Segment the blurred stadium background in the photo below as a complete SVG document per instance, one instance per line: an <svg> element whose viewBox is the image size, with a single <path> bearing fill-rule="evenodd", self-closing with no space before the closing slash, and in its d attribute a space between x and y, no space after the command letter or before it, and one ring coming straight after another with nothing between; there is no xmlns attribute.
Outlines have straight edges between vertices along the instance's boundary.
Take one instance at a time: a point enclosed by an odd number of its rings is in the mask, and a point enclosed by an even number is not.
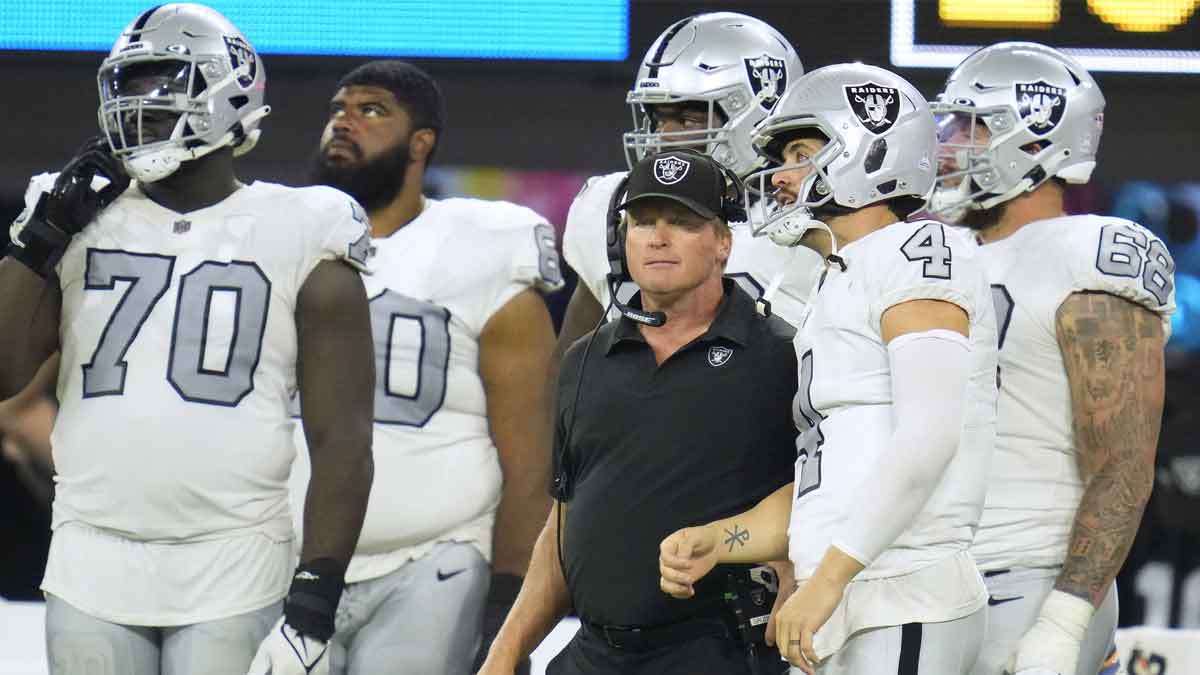
<svg viewBox="0 0 1200 675"><path fill-rule="evenodd" d="M1107 213L1138 221L1160 235L1175 255L1178 308L1169 349L1168 400L1158 462L1158 485L1121 583L1121 625L1200 629L1200 304L1200 177L1196 169L1200 140L1200 0L776 0L713 2L670 0L216 0L208 2L238 24L264 56L272 114L265 122L262 143L240 163L241 177L303 184L337 77L369 57L394 56L413 61L436 76L446 96L449 121L428 186L432 193L506 199L537 209L561 228L568 206L586 177L625 166L619 136L631 123L625 96L642 53L664 27L681 17L704 11L735 10L765 19L791 39L807 68L855 60L895 69L928 95L935 94L950 68L977 45L1025 38L1070 50L1094 73L1108 101L1099 165L1091 184L1071 190L1071 212ZM7 224L19 211L28 176L60 166L84 138L96 133L96 68L123 25L151 4L143 0L0 0L0 79L5 93L0 122L0 213ZM0 462L0 594L7 600L36 600L48 536L48 508L24 489L7 462ZM0 654L17 644L35 658L42 649L29 607L0 605ZM1141 646L1131 673L1184 673L1183 669L1158 670L1153 646ZM550 300L557 321L570 293L570 288ZM0 662L0 672L46 672L43 665L17 671Z"/></svg>

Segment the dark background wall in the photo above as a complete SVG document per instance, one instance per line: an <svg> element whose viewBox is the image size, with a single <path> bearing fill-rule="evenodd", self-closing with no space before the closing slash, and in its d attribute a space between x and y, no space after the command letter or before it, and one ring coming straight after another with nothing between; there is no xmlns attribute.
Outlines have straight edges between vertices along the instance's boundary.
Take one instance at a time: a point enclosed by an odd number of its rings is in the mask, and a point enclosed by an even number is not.
<svg viewBox="0 0 1200 675"><path fill-rule="evenodd" d="M890 8L886 0L771 0L736 2L702 2L675 0L633 0L630 21L630 59L620 63L447 60L417 61L439 79L446 95L450 124L438 157L441 164L588 171L612 170L623 165L618 135L631 124L624 96L641 57L655 36L673 20L698 12L730 8L768 20L790 38L808 69L852 59L888 67ZM7 53L0 54L0 149L0 195L12 196L21 190L30 174L59 167L83 138L95 132L95 73L101 53ZM1097 73L1109 103L1097 177L1103 184L1138 178L1167 181L1195 179L1196 127L1200 117L1200 77ZM267 55L268 99L275 111L264 123L263 143L241 162L245 177L300 182L323 122L326 103L338 76L362 60ZM946 75L945 70L901 70L921 91L933 96ZM1056 31L1047 31L1043 41L1056 45Z"/></svg>

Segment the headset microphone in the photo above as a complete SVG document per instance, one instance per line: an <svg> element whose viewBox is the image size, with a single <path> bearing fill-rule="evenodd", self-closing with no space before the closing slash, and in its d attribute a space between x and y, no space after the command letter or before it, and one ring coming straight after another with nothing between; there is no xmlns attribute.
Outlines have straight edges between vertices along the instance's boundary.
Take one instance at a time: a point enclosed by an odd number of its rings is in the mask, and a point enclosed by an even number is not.
<svg viewBox="0 0 1200 675"><path fill-rule="evenodd" d="M617 299L617 292L622 280L619 276L609 273L607 277L610 295L610 303L624 316L636 322L652 327L659 327L665 324L667 320L666 313L659 311L644 311L629 306Z"/></svg>

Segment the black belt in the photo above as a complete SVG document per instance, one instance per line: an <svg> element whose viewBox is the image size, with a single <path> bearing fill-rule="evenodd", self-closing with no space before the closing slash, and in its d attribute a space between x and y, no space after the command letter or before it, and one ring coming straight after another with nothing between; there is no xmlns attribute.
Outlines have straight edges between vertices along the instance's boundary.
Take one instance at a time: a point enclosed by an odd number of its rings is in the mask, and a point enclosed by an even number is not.
<svg viewBox="0 0 1200 675"><path fill-rule="evenodd" d="M732 639L733 636L726 621L715 617L701 617L666 625L641 627L633 626L613 626L597 624L584 620L580 623L594 635L612 648L634 652L645 652L686 642L702 637L719 636Z"/></svg>

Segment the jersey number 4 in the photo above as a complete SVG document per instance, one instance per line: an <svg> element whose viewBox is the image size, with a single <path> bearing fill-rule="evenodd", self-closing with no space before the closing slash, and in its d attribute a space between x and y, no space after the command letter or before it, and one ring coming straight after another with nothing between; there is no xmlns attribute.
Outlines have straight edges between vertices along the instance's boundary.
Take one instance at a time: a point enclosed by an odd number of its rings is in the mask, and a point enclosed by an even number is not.
<svg viewBox="0 0 1200 675"><path fill-rule="evenodd" d="M919 229L901 246L900 250L910 262L923 261L923 276L927 278L940 279L951 279L952 251L946 243L944 229L941 224L931 222Z"/></svg>
<svg viewBox="0 0 1200 675"><path fill-rule="evenodd" d="M809 350L800 358L800 379L796 400L797 418L800 434L798 442L798 460L801 464L800 473L795 490L797 500L821 486L821 447L824 442L824 437L819 427L820 423L826 417L815 409L811 397L811 389L813 378L813 350Z"/></svg>
<svg viewBox="0 0 1200 675"><path fill-rule="evenodd" d="M259 360L266 323L271 284L260 268L252 262L236 261L224 262L204 261L180 278L166 379L185 401L234 407L253 390L253 379ZM84 290L93 291L114 291L118 281L128 283L99 339L91 358L83 367L83 398L124 394L127 364L124 358L150 314L170 286L176 257L114 250L87 249ZM227 328L230 345L222 354L209 349L210 333L210 312L216 303L232 304L233 325Z"/></svg>

